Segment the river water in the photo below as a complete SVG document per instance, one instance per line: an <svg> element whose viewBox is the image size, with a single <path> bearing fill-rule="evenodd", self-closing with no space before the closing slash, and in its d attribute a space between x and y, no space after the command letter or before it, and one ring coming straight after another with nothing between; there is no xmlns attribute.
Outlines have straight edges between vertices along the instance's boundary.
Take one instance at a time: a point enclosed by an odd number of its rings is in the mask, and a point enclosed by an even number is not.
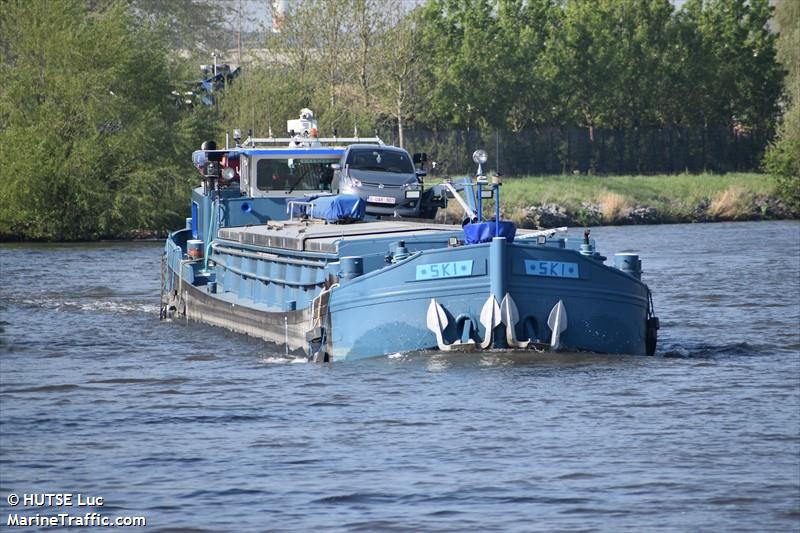
<svg viewBox="0 0 800 533"><path fill-rule="evenodd" d="M9 516L99 513L103 516L146 516L148 531L372 531L721 530L795 531L800 529L800 223L762 222L592 229L602 252L639 251L663 327L656 357L603 356L587 354L515 355L500 353L448 355L416 354L324 366L285 359L280 348L209 326L158 321L159 243L0 246L3 288L0 294L0 522L5 526ZM10 494L68 493L103 498L102 507L8 505Z"/></svg>

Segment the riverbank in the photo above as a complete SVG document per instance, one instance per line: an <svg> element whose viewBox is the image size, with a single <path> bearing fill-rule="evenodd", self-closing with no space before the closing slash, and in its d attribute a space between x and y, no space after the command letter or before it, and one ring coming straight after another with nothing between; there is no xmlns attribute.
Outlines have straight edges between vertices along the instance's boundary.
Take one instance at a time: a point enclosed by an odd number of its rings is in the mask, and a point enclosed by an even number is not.
<svg viewBox="0 0 800 533"><path fill-rule="evenodd" d="M753 173L732 173L728 174L626 176L545 176L505 177L501 191L502 217L513 221L522 228L550 228L564 226L626 225L799 219L800 213L787 207L777 194L775 180L770 175ZM122 233L77 240L83 242L98 240L161 240L167 233L153 229L139 229ZM451 201L447 210L440 210L436 218L437 222L459 223L463 213L456 202ZM36 242L19 235L10 235L0 230L0 242ZM488 215L494 212L494 201L489 199L483 212ZM429 184L440 181L434 177L429 179Z"/></svg>
<svg viewBox="0 0 800 533"><path fill-rule="evenodd" d="M505 178L501 192L502 216L525 228L543 227L680 223L755 220L797 219L800 214L789 209L778 196L774 179L770 175L753 173L731 173L727 174L627 176L534 176ZM446 216L452 222L457 210L452 202ZM444 213L437 218L444 219Z"/></svg>

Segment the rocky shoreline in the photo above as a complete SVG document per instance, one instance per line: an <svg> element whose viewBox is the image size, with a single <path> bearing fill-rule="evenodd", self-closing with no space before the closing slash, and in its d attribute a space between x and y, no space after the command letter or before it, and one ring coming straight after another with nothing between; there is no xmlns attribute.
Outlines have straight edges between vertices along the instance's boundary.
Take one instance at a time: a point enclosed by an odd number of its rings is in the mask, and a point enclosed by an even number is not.
<svg viewBox="0 0 800 533"><path fill-rule="evenodd" d="M549 203L517 209L510 217L519 227L530 229L569 226L628 225L745 221L796 219L800 218L800 214L786 207L783 202L772 197L763 197L755 199L748 209L722 210L714 209L711 202L705 201L695 206L688 215L684 213L669 212L655 207L639 205L622 209L610 215L606 213L600 203L583 202L579 209L570 209L556 203Z"/></svg>

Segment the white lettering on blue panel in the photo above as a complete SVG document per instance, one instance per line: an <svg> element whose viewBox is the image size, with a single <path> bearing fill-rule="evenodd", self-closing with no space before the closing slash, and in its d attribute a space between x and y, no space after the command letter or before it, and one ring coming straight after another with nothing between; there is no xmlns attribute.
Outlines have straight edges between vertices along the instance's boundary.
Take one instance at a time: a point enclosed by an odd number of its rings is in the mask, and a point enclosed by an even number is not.
<svg viewBox="0 0 800 533"><path fill-rule="evenodd" d="M466 260L464 261L459 261L418 265L416 267L416 280L425 280L445 278L460 277L471 276L473 271L473 260Z"/></svg>
<svg viewBox="0 0 800 533"><path fill-rule="evenodd" d="M524 260L526 275L553 277L572 278L576 279L580 277L579 267L578 263L532 260Z"/></svg>

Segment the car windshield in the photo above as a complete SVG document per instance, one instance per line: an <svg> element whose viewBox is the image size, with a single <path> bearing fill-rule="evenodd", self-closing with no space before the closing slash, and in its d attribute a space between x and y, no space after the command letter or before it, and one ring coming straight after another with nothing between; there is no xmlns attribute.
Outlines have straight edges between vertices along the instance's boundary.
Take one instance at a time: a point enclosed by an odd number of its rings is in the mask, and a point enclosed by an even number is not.
<svg viewBox="0 0 800 533"><path fill-rule="evenodd" d="M263 158L257 161L256 169L257 177L257 188L263 191L286 190L329 190L333 175L333 170L330 165L337 160L303 159L273 159Z"/></svg>
<svg viewBox="0 0 800 533"><path fill-rule="evenodd" d="M373 149L351 150L347 158L346 164L353 170L378 171L397 173L414 173L414 168L409 156L405 153L393 150Z"/></svg>

